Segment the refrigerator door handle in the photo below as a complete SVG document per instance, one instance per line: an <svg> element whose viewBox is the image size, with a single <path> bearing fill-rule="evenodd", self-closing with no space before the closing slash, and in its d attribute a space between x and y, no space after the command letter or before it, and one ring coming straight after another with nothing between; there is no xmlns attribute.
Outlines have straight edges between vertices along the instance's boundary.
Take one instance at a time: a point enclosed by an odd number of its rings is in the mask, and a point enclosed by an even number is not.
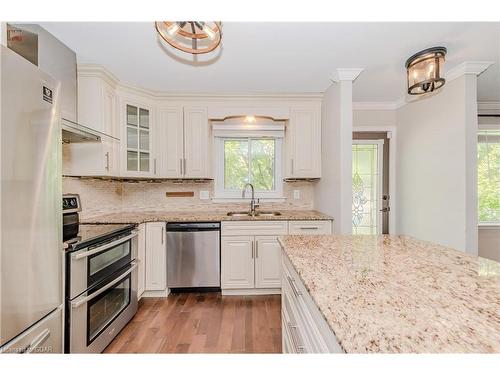
<svg viewBox="0 0 500 375"><path fill-rule="evenodd" d="M25 349L24 352L27 353L31 353L35 352L37 348L41 345L49 338L51 333L49 329L45 329L42 333L35 338Z"/></svg>

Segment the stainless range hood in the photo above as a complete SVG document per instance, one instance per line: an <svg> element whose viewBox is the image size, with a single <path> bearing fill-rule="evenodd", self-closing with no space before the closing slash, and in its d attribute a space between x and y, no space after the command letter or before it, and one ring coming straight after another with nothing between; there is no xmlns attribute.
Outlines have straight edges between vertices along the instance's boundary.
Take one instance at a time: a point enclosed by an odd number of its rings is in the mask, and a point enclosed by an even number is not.
<svg viewBox="0 0 500 375"><path fill-rule="evenodd" d="M116 139L107 135L83 125L77 123L77 81L76 54L51 34L37 24L7 24L7 46L50 75L61 83L61 111L62 139L64 143L101 142L102 139Z"/></svg>
<svg viewBox="0 0 500 375"><path fill-rule="evenodd" d="M119 139L92 129L85 126L64 118L61 119L62 133L62 139L63 143L81 143L96 142L100 142L104 139L113 140L119 140Z"/></svg>
<svg viewBox="0 0 500 375"><path fill-rule="evenodd" d="M62 135L62 139L63 143L73 143L96 142L101 142L101 134L92 129L86 127L69 120L63 118L61 119Z"/></svg>

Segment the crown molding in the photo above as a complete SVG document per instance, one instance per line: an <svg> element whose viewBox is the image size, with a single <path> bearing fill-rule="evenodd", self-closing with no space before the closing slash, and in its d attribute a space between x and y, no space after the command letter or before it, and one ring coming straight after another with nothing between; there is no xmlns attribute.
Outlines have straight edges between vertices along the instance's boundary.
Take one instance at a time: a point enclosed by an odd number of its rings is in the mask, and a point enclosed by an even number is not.
<svg viewBox="0 0 500 375"><path fill-rule="evenodd" d="M107 81L111 85L115 88L120 84L120 80L112 73L103 66L95 64L86 64L84 65L77 65L77 72L78 76L91 77L98 77L103 79Z"/></svg>
<svg viewBox="0 0 500 375"><path fill-rule="evenodd" d="M263 93L257 92L235 92L221 93L199 92L178 92L160 91L152 90L133 85L123 82L112 73L108 69L101 65L93 64L82 64L77 67L78 76L89 77L98 77L103 79L113 87L134 93L144 95L152 99L158 100L165 99L217 100L224 99L224 100L259 99L285 100L318 101L322 99L324 93L316 92L306 92L302 93L290 92Z"/></svg>
<svg viewBox="0 0 500 375"><path fill-rule="evenodd" d="M335 82L346 81L355 81L356 79L361 73L364 69L362 68L338 68L331 79Z"/></svg>
<svg viewBox="0 0 500 375"><path fill-rule="evenodd" d="M448 81L451 81L463 75L472 74L478 76L486 70L496 62L490 61L466 61L447 71L444 78Z"/></svg>

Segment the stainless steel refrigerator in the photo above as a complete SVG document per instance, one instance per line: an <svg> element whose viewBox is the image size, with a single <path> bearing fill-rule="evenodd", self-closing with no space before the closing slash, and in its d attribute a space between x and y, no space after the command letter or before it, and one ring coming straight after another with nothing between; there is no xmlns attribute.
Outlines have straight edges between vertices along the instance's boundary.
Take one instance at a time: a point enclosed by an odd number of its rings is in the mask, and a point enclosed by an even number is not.
<svg viewBox="0 0 500 375"><path fill-rule="evenodd" d="M58 96L60 83L54 80L35 65L9 49L0 45L0 173L1 177L0 196L0 353L62 353L63 311L62 239L61 174L61 131Z"/></svg>

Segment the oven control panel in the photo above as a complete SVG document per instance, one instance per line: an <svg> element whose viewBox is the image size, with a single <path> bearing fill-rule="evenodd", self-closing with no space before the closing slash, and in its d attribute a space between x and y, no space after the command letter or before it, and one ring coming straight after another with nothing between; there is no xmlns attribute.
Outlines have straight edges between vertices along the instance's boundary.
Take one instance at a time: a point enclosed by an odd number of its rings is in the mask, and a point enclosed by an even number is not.
<svg viewBox="0 0 500 375"><path fill-rule="evenodd" d="M63 212L67 213L70 212L76 212L81 210L80 199L78 195L76 194L65 194L64 196L63 194L62 206Z"/></svg>

